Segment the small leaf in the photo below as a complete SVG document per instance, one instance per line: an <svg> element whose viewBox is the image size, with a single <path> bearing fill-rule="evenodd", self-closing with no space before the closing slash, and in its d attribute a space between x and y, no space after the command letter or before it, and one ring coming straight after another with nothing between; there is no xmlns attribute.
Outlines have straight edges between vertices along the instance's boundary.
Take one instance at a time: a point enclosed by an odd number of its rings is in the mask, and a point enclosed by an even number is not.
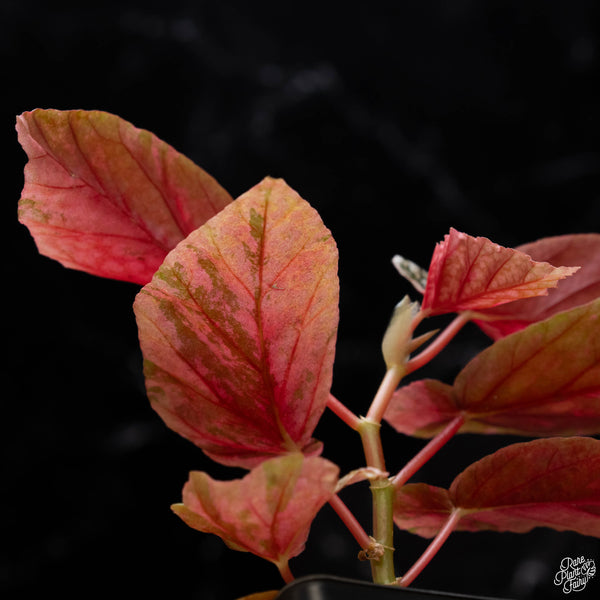
<svg viewBox="0 0 600 600"><path fill-rule="evenodd" d="M429 379L427 380L420 380L401 387L395 392L384 415L385 420L395 428L398 432L419 437L432 437L461 412L455 400L452 386L436 380Z"/></svg>
<svg viewBox="0 0 600 600"><path fill-rule="evenodd" d="M336 486L335 492L337 493L346 487L366 480L377 479L381 479L389 476L389 472L385 472L375 467L363 467L351 471L341 478L339 480Z"/></svg>
<svg viewBox="0 0 600 600"><path fill-rule="evenodd" d="M479 311L482 319L473 319L485 333L496 339L522 329L531 323L543 320L559 312L579 306L600 297L600 234L574 234L545 238L519 247L516 249L527 254L537 261L547 261L554 265L578 265L582 268L578 272L561 283L557 288L549 290L548 295L526 300L522 300L485 310Z"/></svg>
<svg viewBox="0 0 600 600"><path fill-rule="evenodd" d="M456 378L453 387L430 380L417 382L396 391L385 416L386 420L398 430L406 434L429 437L459 414L466 420L459 432L502 433L533 435L600 434L600 299L588 304L557 315L497 341L469 362Z"/></svg>
<svg viewBox="0 0 600 600"><path fill-rule="evenodd" d="M449 490L423 484L408 484L399 490L395 498L394 519L398 527L426 537L434 536L455 508L460 509L461 517L456 529L466 531L492 530L525 533L536 527L547 527L560 531L568 530L600 538L600 441L590 438L550 438L511 445L473 464L455 478Z"/></svg>
<svg viewBox="0 0 600 600"><path fill-rule="evenodd" d="M144 284L148 282L167 254L181 240L228 204L232 198L211 176L151 133L137 128L116 116L105 112L76 110L66 111L36 109L18 116L17 123L18 139L30 159L25 168L25 184L19 206L19 220L30 229L40 252L68 267L104 277Z"/></svg>
<svg viewBox="0 0 600 600"><path fill-rule="evenodd" d="M146 385L150 400L167 425L202 448L209 456L225 464L251 467L270 456L301 450L314 453L318 448L310 437L326 405L331 384L338 311L337 247L330 233L324 226L317 212L282 180L267 178L181 242L170 254L149 284L138 295L134 305L145 362Z"/></svg>
<svg viewBox="0 0 600 600"><path fill-rule="evenodd" d="M334 493L339 471L336 465L320 457L304 458L299 452L270 459L257 466L242 479L226 481L216 481L203 472L192 472L183 490L183 504L173 505L172 510L192 528L221 537L230 548L250 552L274 563L281 569L287 564L288 560L302 552L313 520L318 512Z"/></svg>
<svg viewBox="0 0 600 600"><path fill-rule="evenodd" d="M547 263L534 262L528 255L516 250L502 247L483 237L474 238L452 228L444 241L437 245L432 258L422 305L422 309L431 315L455 312L480 310L521 299L547 294L547 289L556 286L559 280L575 272L578 267L564 267L556 268Z"/></svg>

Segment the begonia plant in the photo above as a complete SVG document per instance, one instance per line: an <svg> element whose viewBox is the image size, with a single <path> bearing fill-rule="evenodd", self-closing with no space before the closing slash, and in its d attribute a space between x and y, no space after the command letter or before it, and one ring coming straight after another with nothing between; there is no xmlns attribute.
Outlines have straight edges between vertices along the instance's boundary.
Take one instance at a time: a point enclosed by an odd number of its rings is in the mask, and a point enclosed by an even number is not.
<svg viewBox="0 0 600 600"><path fill-rule="evenodd" d="M114 115L98 111L37 109L17 117L18 138L28 157L18 215L43 254L70 268L142 286L134 302L148 399L166 425L196 445L214 461L248 470L242 478L219 482L203 472L191 472L173 512L193 529L220 536L231 549L251 552L275 564L286 583L294 579L288 561L302 552L316 513L329 502L357 541L357 557L370 561L375 583L406 586L416 578L453 530L526 532L540 526L600 537L600 441L592 437L600 432L600 235L592 233L547 238L512 249L452 229L435 248L428 271L397 255L392 262L417 290L416 301L406 297L397 304L380 347L387 371L375 396L359 417L331 393L339 303L336 243L315 209L283 180L268 177L234 200L213 177L161 140ZM469 466L446 489L408 481L454 434L516 434L537 439L509 445ZM432 360L470 320L491 338L489 346L468 362L451 383L430 379L402 380ZM345 474L327 458L325 445L312 435L325 409L334 412L362 443L366 463ZM398 473L388 473L379 430L383 420L400 433L430 440ZM433 540L414 566L399 578L394 569L394 526ZM345 486L369 480L374 523L368 532L342 500ZM456 314L442 332L422 330L429 317ZM277 594L273 591L254 596L264 600Z"/></svg>

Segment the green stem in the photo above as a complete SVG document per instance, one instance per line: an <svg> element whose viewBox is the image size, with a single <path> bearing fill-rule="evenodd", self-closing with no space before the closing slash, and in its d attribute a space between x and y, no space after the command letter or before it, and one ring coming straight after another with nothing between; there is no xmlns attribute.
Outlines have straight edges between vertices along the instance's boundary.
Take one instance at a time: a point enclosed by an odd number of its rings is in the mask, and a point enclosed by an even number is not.
<svg viewBox="0 0 600 600"><path fill-rule="evenodd" d="M361 437L366 461L366 466L373 467L381 471L385 471L385 461L381 442L380 431L381 426L379 422L374 422L366 418L361 418L359 423L357 429Z"/></svg>
<svg viewBox="0 0 600 600"><path fill-rule="evenodd" d="M371 480L371 490L373 502L373 536L374 542L370 550L370 556L373 581L380 584L396 584L393 560L393 506L395 491L393 484L387 476L381 476ZM358 429L362 440L367 466L373 467L385 472L385 462L381 443L380 430L380 423L363 418L360 422Z"/></svg>
<svg viewBox="0 0 600 600"><path fill-rule="evenodd" d="M388 585L396 583L393 559L393 518L394 488L389 479L385 478L379 478L371 482L371 489L373 501L373 536L377 545L377 555L371 559L372 578L375 583Z"/></svg>

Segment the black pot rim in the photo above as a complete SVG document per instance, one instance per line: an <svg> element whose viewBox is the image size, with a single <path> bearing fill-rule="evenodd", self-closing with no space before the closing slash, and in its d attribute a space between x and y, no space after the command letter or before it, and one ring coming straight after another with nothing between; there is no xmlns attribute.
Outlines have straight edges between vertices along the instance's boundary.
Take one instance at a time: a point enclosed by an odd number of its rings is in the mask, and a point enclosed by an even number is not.
<svg viewBox="0 0 600 600"><path fill-rule="evenodd" d="M301 577L286 585L277 595L276 600L308 600L309 596L306 594L312 593L320 600L330 600L345 597L344 591L359 591L361 595L376 592L381 595L381 600L405 599L410 600L508 600L504 599L469 595L414 588L406 588L376 584L363 580L359 580L324 574L316 574Z"/></svg>

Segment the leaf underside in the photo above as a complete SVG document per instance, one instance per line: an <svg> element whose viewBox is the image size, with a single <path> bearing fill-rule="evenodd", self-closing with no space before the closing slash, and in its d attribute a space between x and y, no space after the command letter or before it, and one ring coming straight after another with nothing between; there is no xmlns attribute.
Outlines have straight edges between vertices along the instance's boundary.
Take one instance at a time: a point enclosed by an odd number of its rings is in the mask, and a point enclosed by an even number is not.
<svg viewBox="0 0 600 600"><path fill-rule="evenodd" d="M525 533L536 527L547 527L561 531L568 530L600 538L600 441L592 438L549 438L511 445L473 464L456 477L448 490L420 483L406 485L397 492L394 508L394 520L399 527L425 537L434 537L453 511L459 508L461 516L456 529L466 531L492 530Z"/></svg>
<svg viewBox="0 0 600 600"><path fill-rule="evenodd" d="M473 320L484 332L494 339L498 339L523 328L532 323L544 320L558 313L587 303L600 297L600 234L573 234L546 238L515 248L527 254L537 261L546 261L554 265L577 265L581 267L577 273L561 282L555 289L550 289L548 295L514 302L478 312L478 317Z"/></svg>
<svg viewBox="0 0 600 600"><path fill-rule="evenodd" d="M144 357L147 390L150 400L167 425L202 448L211 457L225 464L251 467L271 456L293 451L317 452L321 446L310 437L326 405L331 383L338 314L339 286L337 276L337 249L331 234L324 226L317 212L282 180L267 178L181 242L169 255L150 283L139 292L134 305Z"/></svg>

